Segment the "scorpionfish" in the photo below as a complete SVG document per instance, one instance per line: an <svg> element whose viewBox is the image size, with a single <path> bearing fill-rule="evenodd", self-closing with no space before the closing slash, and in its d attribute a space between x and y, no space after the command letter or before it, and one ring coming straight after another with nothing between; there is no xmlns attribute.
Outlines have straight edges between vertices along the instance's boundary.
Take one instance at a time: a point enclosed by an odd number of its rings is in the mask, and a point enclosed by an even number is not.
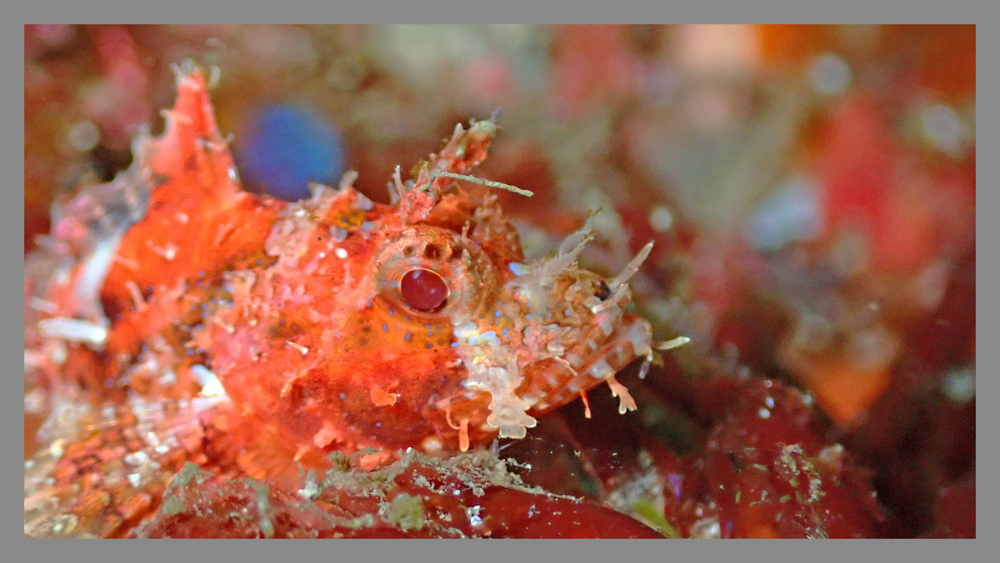
<svg viewBox="0 0 1000 563"><path fill-rule="evenodd" d="M242 190L227 143L217 130L203 72L187 62L177 69L178 97L159 138L141 132L133 143L134 164L107 184L86 187L54 207L52 231L25 263L25 408L47 418L40 433L41 449L25 466L26 527L59 525L28 513L97 514L78 505L119 499L118 515L150 506L171 475L187 462L275 482L292 481L305 470L326 468L332 452L419 450L431 454L461 451L502 438L524 438L540 413L568 403L602 382L619 398L622 414L636 405L614 374L634 359L653 356L648 321L625 311L631 299L628 281L649 253L649 245L612 280L578 267L576 259L593 234L590 222L564 241L555 256L527 263L516 231L503 216L495 196L474 197L458 185L485 156L497 129L493 119L457 126L442 150L414 167L411 180L403 182L398 169L389 185L391 204L376 204L351 187L356 174L349 171L336 189L313 184L310 198L291 203ZM87 473L98 462L106 470Z"/></svg>

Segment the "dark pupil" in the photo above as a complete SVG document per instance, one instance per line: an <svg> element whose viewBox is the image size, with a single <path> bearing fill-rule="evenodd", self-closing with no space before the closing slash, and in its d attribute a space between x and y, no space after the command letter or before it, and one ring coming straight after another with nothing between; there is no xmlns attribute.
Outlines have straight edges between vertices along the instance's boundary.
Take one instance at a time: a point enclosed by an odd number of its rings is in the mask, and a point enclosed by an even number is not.
<svg viewBox="0 0 1000 563"><path fill-rule="evenodd" d="M448 287L442 277L435 272L425 269L415 269L407 272L400 281L400 291L403 299L410 308L423 312L433 312L439 310L446 303L448 295Z"/></svg>

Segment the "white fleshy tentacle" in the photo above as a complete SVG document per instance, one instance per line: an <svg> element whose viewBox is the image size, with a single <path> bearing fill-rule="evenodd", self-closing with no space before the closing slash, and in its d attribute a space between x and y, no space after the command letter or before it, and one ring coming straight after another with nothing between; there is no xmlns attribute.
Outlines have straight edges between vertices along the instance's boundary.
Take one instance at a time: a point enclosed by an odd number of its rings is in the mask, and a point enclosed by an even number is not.
<svg viewBox="0 0 1000 563"><path fill-rule="evenodd" d="M613 291L615 291L633 277L650 254L653 246L653 241L650 241L623 269L619 275L609 282L609 288Z"/></svg>

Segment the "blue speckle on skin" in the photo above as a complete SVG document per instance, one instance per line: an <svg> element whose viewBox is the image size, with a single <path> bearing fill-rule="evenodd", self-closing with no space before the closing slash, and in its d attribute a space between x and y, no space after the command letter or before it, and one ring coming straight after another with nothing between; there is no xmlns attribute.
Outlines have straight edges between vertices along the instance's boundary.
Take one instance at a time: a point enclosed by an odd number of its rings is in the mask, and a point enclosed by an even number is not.
<svg viewBox="0 0 1000 563"><path fill-rule="evenodd" d="M383 331L388 331L388 325L385 323L384 322L382 329L383 327Z"/></svg>
<svg viewBox="0 0 1000 563"><path fill-rule="evenodd" d="M503 336L507 337L508 335L509 337L509 331L507 327L504 327L501 332Z"/></svg>
<svg viewBox="0 0 1000 563"><path fill-rule="evenodd" d="M375 425L376 427L380 428L382 426L381 422L376 422Z"/></svg>
<svg viewBox="0 0 1000 563"><path fill-rule="evenodd" d="M516 276L520 276L525 274L529 271L529 267L522 263L515 262L511 262L508 267Z"/></svg>
<svg viewBox="0 0 1000 563"><path fill-rule="evenodd" d="M308 107L285 103L275 103L260 108L252 119L245 134L234 142L233 147L242 178L249 184L255 185L271 195L290 201L306 198L311 195L308 186L310 181L332 185L343 174L345 163L344 147L338 131L318 112Z"/></svg>
<svg viewBox="0 0 1000 563"><path fill-rule="evenodd" d="M357 193L357 198L356 200L358 208L364 211L368 211L372 209L374 205L372 201L362 194Z"/></svg>
<svg viewBox="0 0 1000 563"><path fill-rule="evenodd" d="M394 315L394 308L392 308L390 307L388 311L389 315Z"/></svg>
<svg viewBox="0 0 1000 563"><path fill-rule="evenodd" d="M340 399L344 399L346 395L342 392L339 395L339 397Z"/></svg>
<svg viewBox="0 0 1000 563"><path fill-rule="evenodd" d="M452 342L449 346L453 348L458 347L458 342Z"/></svg>
<svg viewBox="0 0 1000 563"><path fill-rule="evenodd" d="M430 343L426 343L425 346L426 349L430 349L434 346Z"/></svg>
<svg viewBox="0 0 1000 563"><path fill-rule="evenodd" d="M349 232L345 229L340 227L335 226L331 226L329 229L330 234L335 240L339 242L343 242L349 236Z"/></svg>
<svg viewBox="0 0 1000 563"><path fill-rule="evenodd" d="M412 337L412 332L410 332L408 331L404 337L404 341L408 343L409 342L411 341Z"/></svg>
<svg viewBox="0 0 1000 563"><path fill-rule="evenodd" d="M496 310L495 312L495 316L496 318L500 318L502 315L501 311L500 310Z"/></svg>

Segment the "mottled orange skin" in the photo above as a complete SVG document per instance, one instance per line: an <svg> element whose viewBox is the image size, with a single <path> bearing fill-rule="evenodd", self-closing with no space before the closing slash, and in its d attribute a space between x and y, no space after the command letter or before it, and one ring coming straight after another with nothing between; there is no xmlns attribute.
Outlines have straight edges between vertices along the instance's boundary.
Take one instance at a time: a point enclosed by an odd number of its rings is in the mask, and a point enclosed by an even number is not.
<svg viewBox="0 0 1000 563"><path fill-rule="evenodd" d="M570 401L604 381L622 398L622 411L635 405L613 374L639 355L650 355L648 322L622 312L630 297L624 280L610 288L599 276L574 266L575 251L564 249L555 258L526 267L517 234L492 198L476 199L456 188L454 179L432 176L436 172L466 174L483 159L496 129L492 122L474 122L468 131L459 127L444 149L414 169L415 180L403 184L397 176L393 205L376 205L352 188L348 176L338 189L317 186L311 199L290 204L242 191L227 146L217 131L202 74L189 68L178 75L179 97L162 138L140 138L136 144L136 162L121 187L129 202L149 196L145 211L135 223L125 223L94 304L80 290L94 265L109 237L88 235L102 216L98 197L96 210L68 214L55 222L51 244L57 250L26 263L26 294L46 303L41 309L26 306L26 381L63 393L69 382L89 393L92 404L124 404L130 395L154 402L188 399L207 392L206 372L217 376L226 399L197 414L203 427L215 429L215 451L232 458L245 475L292 482L309 468L326 469L330 452L354 452L371 447L389 452L412 446L430 452L463 450L501 436L522 437L536 415ZM442 309L429 313L410 309L399 289L400 278L413 267L436 271L450 288ZM41 326L50 320L78 319L107 327L107 338L88 344ZM55 263L65 275L42 280Z"/></svg>
<svg viewBox="0 0 1000 563"><path fill-rule="evenodd" d="M256 282L228 307L208 320L205 339L214 369L235 404L242 406L242 416L261 442L272 436L294 454L360 449L369 445L393 450L410 446L419 447L422 439L447 430L442 413L427 412L435 399L459 393L465 370L456 365L449 317L419 316L380 294L371 299L368 291L350 295L359 282L373 278L374 257L395 233L405 229L393 207L378 205L363 213L357 213L357 193L347 188L338 195L327 193L300 206L307 209L329 200L329 209L315 217L317 227L294 248L299 260L291 265L280 260L271 269L251 268ZM367 237L352 234L338 244L327 226L348 225L356 227L367 220L378 224ZM331 245L346 252L346 258L339 258ZM301 272L316 267L310 275Z"/></svg>

